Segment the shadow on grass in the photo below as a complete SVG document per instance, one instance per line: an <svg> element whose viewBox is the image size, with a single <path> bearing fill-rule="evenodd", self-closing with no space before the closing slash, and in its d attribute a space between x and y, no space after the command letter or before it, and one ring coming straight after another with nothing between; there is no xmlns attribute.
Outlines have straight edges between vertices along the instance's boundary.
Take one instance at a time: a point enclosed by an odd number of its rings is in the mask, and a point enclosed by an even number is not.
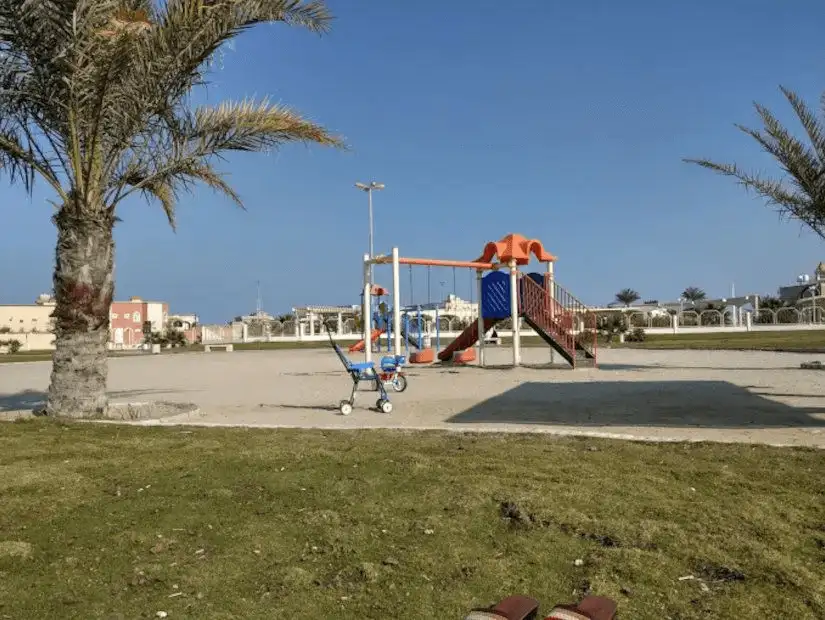
<svg viewBox="0 0 825 620"><path fill-rule="evenodd" d="M558 383L528 382L475 405L449 418L447 423L460 424L509 423L547 425L691 427L719 428L825 427L825 419L818 419L815 414L825 414L825 403L818 407L796 407L775 401L726 381L692 381L611 381Z"/></svg>

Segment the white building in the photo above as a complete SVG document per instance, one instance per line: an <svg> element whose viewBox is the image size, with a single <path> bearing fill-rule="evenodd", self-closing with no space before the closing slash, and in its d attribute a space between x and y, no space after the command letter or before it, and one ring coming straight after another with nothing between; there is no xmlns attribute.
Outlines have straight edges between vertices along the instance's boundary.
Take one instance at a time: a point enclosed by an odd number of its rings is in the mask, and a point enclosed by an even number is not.
<svg viewBox="0 0 825 620"><path fill-rule="evenodd" d="M439 317L454 317L468 323L477 318L478 312L478 303L464 300L454 294L449 294L445 301L404 307L403 311L412 314L416 313L420 307L422 315L434 321L437 309Z"/></svg>
<svg viewBox="0 0 825 620"><path fill-rule="evenodd" d="M168 316L168 324L171 329L182 331L186 331L191 329L200 323L198 315L193 313L187 314L174 314Z"/></svg>

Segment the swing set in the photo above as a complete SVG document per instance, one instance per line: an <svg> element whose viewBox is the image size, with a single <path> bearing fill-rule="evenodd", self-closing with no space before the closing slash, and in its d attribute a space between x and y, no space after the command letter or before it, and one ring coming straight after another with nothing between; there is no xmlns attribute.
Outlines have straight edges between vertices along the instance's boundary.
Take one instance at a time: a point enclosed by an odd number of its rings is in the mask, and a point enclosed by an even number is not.
<svg viewBox="0 0 825 620"><path fill-rule="evenodd" d="M408 304L402 308L401 325L401 337L406 356L413 363L430 363L434 361L434 357L441 349L442 317L438 303L433 307L431 277L432 265L427 265L427 301L426 306L434 315L422 310L422 304L414 302L415 292L413 273L413 264L409 264L409 293ZM370 293L374 299L370 340L374 353L380 353L384 350L389 353L392 349L393 324L388 306L382 299L390 293L383 286L373 285ZM360 340L349 347L349 352L363 352L366 346L365 340ZM453 295L457 290L457 268L453 266ZM473 304L475 287L471 278L469 300ZM441 281L442 290L447 281ZM439 299L444 299L443 293ZM411 352L411 347L417 350ZM435 347L431 349L434 341Z"/></svg>

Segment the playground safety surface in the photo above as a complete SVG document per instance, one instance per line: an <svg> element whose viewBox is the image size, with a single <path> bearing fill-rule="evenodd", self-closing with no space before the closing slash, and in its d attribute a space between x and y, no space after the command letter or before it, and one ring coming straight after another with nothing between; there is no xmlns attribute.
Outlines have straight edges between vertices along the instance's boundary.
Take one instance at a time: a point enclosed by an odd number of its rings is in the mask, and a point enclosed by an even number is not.
<svg viewBox="0 0 825 620"><path fill-rule="evenodd" d="M182 424L345 429L377 428L424 429L482 432L536 432L664 441L671 440L738 442L825 447L825 373L800 369L800 363L814 359L808 354L766 352L609 350L600 352L600 369L571 370L563 366L548 368L550 350L542 348L523 349L523 361L532 367L508 368L512 352L504 347L486 351L494 368L410 367L408 390L392 396L395 411L388 415L374 411L375 392L363 392L351 416L340 416L336 405L348 392L350 384L333 352L325 349L173 354L110 359L109 384L113 403L160 401L195 403L199 411L155 420L142 420L139 424ZM3 365L0 369L0 413L31 408L44 398L49 378L49 362Z"/></svg>

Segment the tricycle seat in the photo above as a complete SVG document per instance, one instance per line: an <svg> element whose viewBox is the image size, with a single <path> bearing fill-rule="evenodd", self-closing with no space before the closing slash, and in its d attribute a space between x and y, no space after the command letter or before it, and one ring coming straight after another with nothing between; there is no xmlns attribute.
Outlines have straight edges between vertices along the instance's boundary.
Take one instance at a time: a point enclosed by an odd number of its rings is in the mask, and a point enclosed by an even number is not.
<svg viewBox="0 0 825 620"><path fill-rule="evenodd" d="M350 362L348 366L350 370L362 371L371 370L375 369L375 364L372 362L368 362L356 363Z"/></svg>

